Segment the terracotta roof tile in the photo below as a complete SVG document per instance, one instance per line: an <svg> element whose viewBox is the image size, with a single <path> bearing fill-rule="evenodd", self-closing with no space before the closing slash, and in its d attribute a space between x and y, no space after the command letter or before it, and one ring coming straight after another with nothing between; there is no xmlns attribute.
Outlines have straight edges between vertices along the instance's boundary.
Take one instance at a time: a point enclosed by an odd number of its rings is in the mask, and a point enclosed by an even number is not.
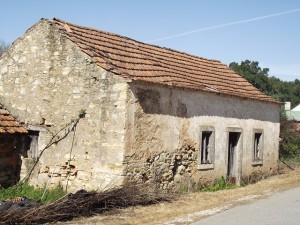
<svg viewBox="0 0 300 225"><path fill-rule="evenodd" d="M27 133L27 130L19 124L13 116L4 108L2 104L0 104L0 134L6 134L23 133Z"/></svg>
<svg viewBox="0 0 300 225"><path fill-rule="evenodd" d="M174 50L160 47L136 41L132 39L111 33L76 25L54 18L51 22L69 39L77 45L84 52L95 60L99 66L111 72L133 80L142 81L163 85L178 87L217 93L227 95L276 103L280 103L261 92L250 84L249 82L236 73L227 66L219 61L202 58Z"/></svg>

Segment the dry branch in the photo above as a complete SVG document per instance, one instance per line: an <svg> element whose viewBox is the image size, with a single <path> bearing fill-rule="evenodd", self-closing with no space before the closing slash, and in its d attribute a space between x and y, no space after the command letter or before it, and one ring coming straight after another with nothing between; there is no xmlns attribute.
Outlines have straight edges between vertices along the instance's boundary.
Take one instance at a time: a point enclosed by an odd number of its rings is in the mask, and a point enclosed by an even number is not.
<svg viewBox="0 0 300 225"><path fill-rule="evenodd" d="M4 211L0 211L0 224L10 225L19 224L40 224L53 222L70 220L76 217L85 216L89 216L110 210L124 208L130 206L154 204L163 201L169 201L175 198L174 194L165 193L156 191L144 185L137 185L127 184L121 188L105 191L100 193L94 192L87 192L83 190L79 191L74 194L70 194L64 199L59 200L51 204L41 205L36 204L23 207L12 207L9 209Z"/></svg>

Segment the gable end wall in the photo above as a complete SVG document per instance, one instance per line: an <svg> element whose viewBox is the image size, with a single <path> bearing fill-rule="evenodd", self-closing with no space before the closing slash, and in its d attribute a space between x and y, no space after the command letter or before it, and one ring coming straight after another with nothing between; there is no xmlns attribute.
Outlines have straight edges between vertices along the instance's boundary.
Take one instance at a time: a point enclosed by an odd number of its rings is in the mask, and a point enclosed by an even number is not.
<svg viewBox="0 0 300 225"><path fill-rule="evenodd" d="M26 32L24 36L17 40L9 50L0 58L0 102L20 121L40 130L38 140L38 154L48 145L55 134L60 131L58 135L52 140L62 139L45 150L34 171L31 182L36 185L43 185L47 183L54 185L61 184L70 191L75 191L82 188L89 190L103 189L113 185L122 184L124 127L125 121L125 102L128 85L121 79L98 67L91 58L80 51L77 46L62 36L48 21L41 21ZM35 159L29 157L23 159L21 178L26 176ZM70 130L81 112L86 111L85 118L80 119L75 129Z"/></svg>

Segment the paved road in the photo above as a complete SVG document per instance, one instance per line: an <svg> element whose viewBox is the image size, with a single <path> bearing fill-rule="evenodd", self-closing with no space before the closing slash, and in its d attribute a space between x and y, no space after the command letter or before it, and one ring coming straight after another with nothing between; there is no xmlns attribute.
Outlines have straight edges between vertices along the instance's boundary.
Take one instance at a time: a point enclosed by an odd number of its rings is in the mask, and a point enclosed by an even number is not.
<svg viewBox="0 0 300 225"><path fill-rule="evenodd" d="M276 193L265 199L256 200L250 204L246 205L242 205L201 220L191 225L300 225L300 187L286 191L277 193Z"/></svg>

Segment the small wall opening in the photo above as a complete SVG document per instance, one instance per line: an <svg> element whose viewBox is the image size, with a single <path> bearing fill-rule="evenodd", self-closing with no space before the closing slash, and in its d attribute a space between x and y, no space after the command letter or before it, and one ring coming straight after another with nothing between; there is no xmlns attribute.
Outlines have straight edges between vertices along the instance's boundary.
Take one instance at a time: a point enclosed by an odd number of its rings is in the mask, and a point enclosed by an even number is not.
<svg viewBox="0 0 300 225"><path fill-rule="evenodd" d="M210 154L210 149L212 132L208 131L204 131L203 133L202 131L202 140L201 157L201 164L211 164L212 162L212 160Z"/></svg>
<svg viewBox="0 0 300 225"><path fill-rule="evenodd" d="M214 135L215 137L214 127L201 127L200 130L200 142L199 163L198 168L199 170L203 170L214 169L215 145L215 140Z"/></svg>
<svg viewBox="0 0 300 225"><path fill-rule="evenodd" d="M254 132L253 143L253 156L252 165L254 166L258 165L262 165L263 159L263 133L264 132L255 130Z"/></svg>
<svg viewBox="0 0 300 225"><path fill-rule="evenodd" d="M36 159L38 156L38 145L39 131L34 131L30 130L26 136L24 136L20 144L20 152L24 158Z"/></svg>

